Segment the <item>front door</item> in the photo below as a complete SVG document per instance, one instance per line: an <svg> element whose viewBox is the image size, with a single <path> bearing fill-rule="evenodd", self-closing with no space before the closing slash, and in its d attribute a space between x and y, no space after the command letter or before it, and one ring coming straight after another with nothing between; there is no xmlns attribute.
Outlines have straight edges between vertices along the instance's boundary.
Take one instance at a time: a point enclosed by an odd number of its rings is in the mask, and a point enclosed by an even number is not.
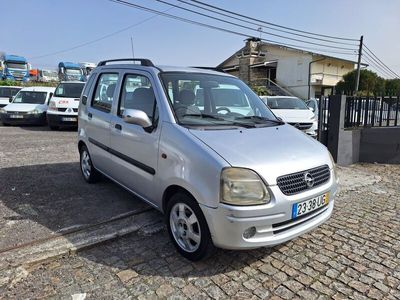
<svg viewBox="0 0 400 300"><path fill-rule="evenodd" d="M116 114L112 116L111 125L111 144L110 146L113 163L113 177L121 183L140 196L149 200L154 200L154 183L157 170L158 156L158 146L161 129L158 125L158 111L156 98L152 86L152 77L146 72L135 71L135 74L129 73L125 74L121 87L119 101L117 108ZM138 125L130 124L124 122L122 116L125 109L134 109L144 111L153 123L153 128L145 129Z"/></svg>

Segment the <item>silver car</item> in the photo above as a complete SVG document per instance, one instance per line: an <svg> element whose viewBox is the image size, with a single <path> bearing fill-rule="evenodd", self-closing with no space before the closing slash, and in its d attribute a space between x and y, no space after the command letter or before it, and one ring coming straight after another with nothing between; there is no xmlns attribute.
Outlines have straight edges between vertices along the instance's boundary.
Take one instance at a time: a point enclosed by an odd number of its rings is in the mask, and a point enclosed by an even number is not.
<svg viewBox="0 0 400 300"><path fill-rule="evenodd" d="M333 160L325 147L310 137L278 119L252 90L237 78L224 73L208 69L154 66L151 61L144 59L132 59L134 63L118 60L100 62L90 77L82 93L79 109L79 138L78 143L82 175L87 182L94 183L103 175L114 181L165 214L166 225L171 238L178 251L189 260L199 260L211 254L216 247L228 249L248 249L279 244L294 238L318 226L327 220L332 213L337 186L337 177Z"/></svg>

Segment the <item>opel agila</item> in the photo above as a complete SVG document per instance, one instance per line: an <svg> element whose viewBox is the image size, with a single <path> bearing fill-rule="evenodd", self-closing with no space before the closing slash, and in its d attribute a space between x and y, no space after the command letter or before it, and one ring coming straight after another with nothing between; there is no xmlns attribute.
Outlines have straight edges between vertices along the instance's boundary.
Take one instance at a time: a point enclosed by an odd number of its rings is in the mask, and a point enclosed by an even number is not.
<svg viewBox="0 0 400 300"><path fill-rule="evenodd" d="M199 260L211 254L216 247L228 249L249 249L276 245L297 237L324 223L332 214L338 179L333 160L326 148L317 141L277 118L255 93L245 84L237 78L221 72L204 68L189 68L156 66L148 59L119 59L100 62L98 66L92 73L84 89L80 100L78 145L82 176L89 183L94 183L103 175L112 180L165 214L165 221L170 236L179 253L191 260Z"/></svg>

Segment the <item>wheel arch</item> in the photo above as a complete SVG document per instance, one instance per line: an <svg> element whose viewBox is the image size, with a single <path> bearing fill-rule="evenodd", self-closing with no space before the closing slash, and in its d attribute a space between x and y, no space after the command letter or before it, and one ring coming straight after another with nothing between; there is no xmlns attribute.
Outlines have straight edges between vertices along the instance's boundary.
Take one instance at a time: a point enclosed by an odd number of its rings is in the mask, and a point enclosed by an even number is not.
<svg viewBox="0 0 400 300"><path fill-rule="evenodd" d="M165 213L167 208L168 202L171 198L172 196L178 192L182 192L186 194L198 202L192 193L185 188L181 186L176 184L171 184L173 185L168 186L165 190L162 197L162 212Z"/></svg>

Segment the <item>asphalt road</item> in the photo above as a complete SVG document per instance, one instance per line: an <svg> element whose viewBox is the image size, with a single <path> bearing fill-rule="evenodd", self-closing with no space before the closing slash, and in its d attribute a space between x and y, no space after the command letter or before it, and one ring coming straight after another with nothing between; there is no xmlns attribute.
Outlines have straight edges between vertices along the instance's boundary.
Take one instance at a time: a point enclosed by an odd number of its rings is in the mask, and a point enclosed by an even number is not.
<svg viewBox="0 0 400 300"><path fill-rule="evenodd" d="M105 179L100 183L92 185L85 183L81 176L79 166L79 157L76 144L77 132L69 130L57 131L51 131L46 127L0 127L0 252L6 248L13 247L48 237L80 227L104 221L116 216L132 211L139 211L149 207L115 184Z"/></svg>

